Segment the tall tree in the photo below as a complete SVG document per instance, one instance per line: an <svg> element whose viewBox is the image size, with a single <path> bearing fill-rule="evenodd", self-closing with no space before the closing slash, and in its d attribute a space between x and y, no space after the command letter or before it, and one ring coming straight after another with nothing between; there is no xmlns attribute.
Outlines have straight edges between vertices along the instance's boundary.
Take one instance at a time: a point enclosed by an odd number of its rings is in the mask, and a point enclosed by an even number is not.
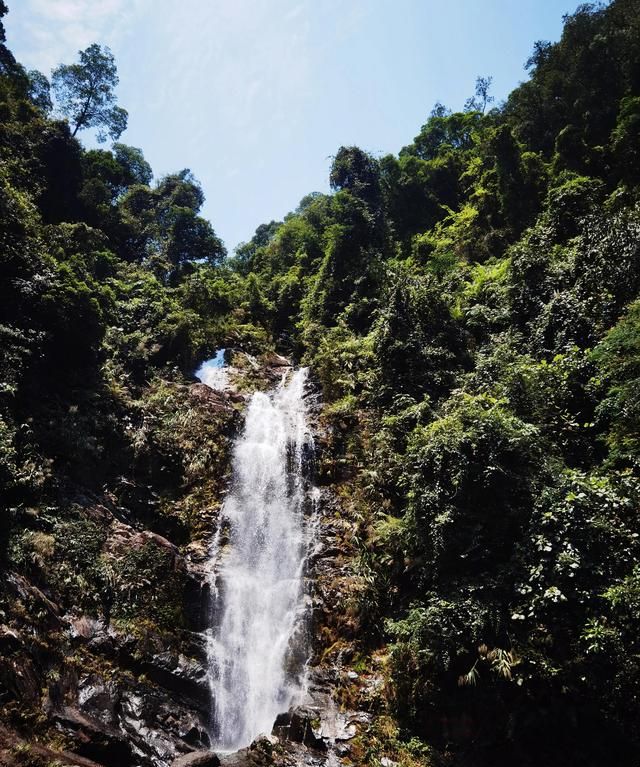
<svg viewBox="0 0 640 767"><path fill-rule="evenodd" d="M2 19L8 12L8 8L3 0L0 0L0 74L7 74L14 75L21 70L13 55L5 45L6 39L6 33Z"/></svg>
<svg viewBox="0 0 640 767"><path fill-rule="evenodd" d="M484 114L488 105L494 101L494 97L490 94L490 90L493 79L491 76L485 77L478 76L476 80L475 91L475 96L466 100L464 108L465 112L469 112L476 111Z"/></svg>
<svg viewBox="0 0 640 767"><path fill-rule="evenodd" d="M38 70L30 70L27 74L29 82L28 90L30 98L35 105L47 114L51 111L52 105L50 91L50 84L46 76Z"/></svg>
<svg viewBox="0 0 640 767"><path fill-rule="evenodd" d="M69 65L61 64L52 72L52 86L59 110L70 121L73 137L81 130L94 127L98 129L97 138L99 142L105 142L108 136L116 141L127 127L128 112L117 105L114 90L119 81L117 70L113 55L109 49L95 43L79 53L79 63Z"/></svg>

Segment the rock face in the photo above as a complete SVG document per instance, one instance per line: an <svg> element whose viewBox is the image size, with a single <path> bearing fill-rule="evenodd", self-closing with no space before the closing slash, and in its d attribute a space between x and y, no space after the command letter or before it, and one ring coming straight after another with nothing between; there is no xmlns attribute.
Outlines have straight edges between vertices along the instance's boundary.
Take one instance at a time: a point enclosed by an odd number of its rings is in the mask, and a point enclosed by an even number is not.
<svg viewBox="0 0 640 767"><path fill-rule="evenodd" d="M169 690L147 681L109 680L99 674L93 673L78 678L69 673L55 684L50 685L47 707L50 717L58 729L76 743L77 753L99 761L133 764L165 765L171 761L179 750L208 747L209 743L204 723L205 717L188 698L172 694ZM65 700L72 700L74 705L64 705Z"/></svg>
<svg viewBox="0 0 640 767"><path fill-rule="evenodd" d="M274 759L274 747L271 741L265 737L260 737L253 742L248 748L243 749L231 754L220 755L220 763L221 767L270 767L279 763L284 764L287 762ZM284 754L278 754L279 757Z"/></svg>
<svg viewBox="0 0 640 767"><path fill-rule="evenodd" d="M81 756L108 764L114 763L126 767L133 767L136 763L133 746L123 733L95 718L86 716L77 709L72 707L64 707L54 714L53 719L63 730L71 735L76 743L76 752Z"/></svg>
<svg viewBox="0 0 640 767"><path fill-rule="evenodd" d="M328 745L321 737L320 719L318 711L308 706L297 706L292 708L285 714L279 715L274 725L273 734L282 739L302 744L310 748L326 751Z"/></svg>
<svg viewBox="0 0 640 767"><path fill-rule="evenodd" d="M217 754L211 751L196 751L179 757L172 763L171 767L270 767L276 764L274 760L274 745L266 738L259 738L248 747L231 754Z"/></svg>
<svg viewBox="0 0 640 767"><path fill-rule="evenodd" d="M89 614L65 614L59 604L23 574L9 573L4 582L5 591L22 612L13 617L12 625L0 625L0 693L4 701L45 714L52 736L57 730L69 745L68 755L48 759L71 764L93 764L123 767L168 767L177 756L195 749L204 750L210 746L207 732L209 693L206 677L206 654L203 636L199 632L202 593L206 590L206 574L195 569L190 578L195 585L185 589L185 595L196 603L184 612L192 627L173 634L171 644L151 626L134 634ZM89 518L98 520L106 532L103 555L115 561L130 551L158 550L171 568L186 569L187 565L177 546L163 536L150 530L138 530L103 506ZM29 732L8 734L9 740L29 743ZM44 643L39 636L52 638Z"/></svg>
<svg viewBox="0 0 640 767"><path fill-rule="evenodd" d="M77 753L95 760L126 765L155 765L159 767L169 764L180 751L208 748L209 740L205 725L208 713L208 699L202 663L177 654L166 653L144 656L137 642L133 638L102 630L88 640L107 647L112 658L117 659L121 667L130 669L140 675L125 674L116 680L95 672L79 676L70 672L50 686L47 707L58 728L77 743ZM70 700L74 702L72 707L63 703Z"/></svg>
<svg viewBox="0 0 640 767"><path fill-rule="evenodd" d="M171 767L219 767L221 763L219 758L215 753L208 751L196 751L194 752L180 757L173 762Z"/></svg>

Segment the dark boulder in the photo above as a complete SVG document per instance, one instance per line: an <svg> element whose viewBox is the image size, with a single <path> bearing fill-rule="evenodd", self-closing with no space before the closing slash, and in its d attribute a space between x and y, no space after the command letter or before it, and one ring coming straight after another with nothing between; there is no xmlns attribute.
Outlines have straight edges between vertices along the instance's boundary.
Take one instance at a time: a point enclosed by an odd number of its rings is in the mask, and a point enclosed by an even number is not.
<svg viewBox="0 0 640 767"><path fill-rule="evenodd" d="M120 767L134 767L140 763L134 755L130 744L122 733L96 719L85 715L73 707L65 707L54 713L53 719L61 730L74 741L75 752L84 757L107 764L116 764Z"/></svg>
<svg viewBox="0 0 640 767"><path fill-rule="evenodd" d="M315 709L305 706L291 707L288 712L278 715L272 733L281 739L301 744L317 750L326 751L327 745L320 735L319 714Z"/></svg>
<svg viewBox="0 0 640 767"><path fill-rule="evenodd" d="M242 749L234 753L221 755L220 760L221 767L270 767L274 764L273 755L273 748L271 742L265 737L259 737L247 748Z"/></svg>
<svg viewBox="0 0 640 767"><path fill-rule="evenodd" d="M221 763L220 760L216 754L210 751L196 751L179 757L172 762L172 767L219 767Z"/></svg>
<svg viewBox="0 0 640 767"><path fill-rule="evenodd" d="M168 690L176 693L196 708L202 711L208 711L210 693L207 678L206 668L199 661L169 651L152 656L148 661L144 661L139 665L151 680Z"/></svg>

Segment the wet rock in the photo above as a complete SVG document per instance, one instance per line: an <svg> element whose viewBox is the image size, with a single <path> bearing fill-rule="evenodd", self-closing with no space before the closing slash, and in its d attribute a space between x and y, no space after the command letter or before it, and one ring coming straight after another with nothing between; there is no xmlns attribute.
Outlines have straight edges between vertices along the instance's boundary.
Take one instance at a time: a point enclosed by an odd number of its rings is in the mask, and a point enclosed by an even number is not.
<svg viewBox="0 0 640 767"><path fill-rule="evenodd" d="M171 767L219 767L221 763L219 758L215 753L208 751L197 751L182 756L173 761Z"/></svg>
<svg viewBox="0 0 640 767"><path fill-rule="evenodd" d="M186 620L187 626L195 632L201 632L209 628L210 585L207 578L207 569L208 563L204 561L200 562L187 561L187 570L185 576L183 612Z"/></svg>
<svg viewBox="0 0 640 767"><path fill-rule="evenodd" d="M138 753L148 756L157 764L169 765L180 752L192 748L203 750L209 747L209 740L205 730L203 718L196 712L176 701L174 697L159 689L143 685L135 689L123 691L120 713L120 726L127 734Z"/></svg>
<svg viewBox="0 0 640 767"><path fill-rule="evenodd" d="M273 726L272 733L275 736L282 739L288 739L288 728L290 727L291 717L289 712L283 712L278 714Z"/></svg>
<svg viewBox="0 0 640 767"><path fill-rule="evenodd" d="M69 633L72 639L77 639L81 641L90 641L103 627L101 622L89 616L82 615L82 616L69 618Z"/></svg>
<svg viewBox="0 0 640 767"><path fill-rule="evenodd" d="M135 757L131 745L122 733L96 719L85 715L75 708L67 706L55 712L53 718L59 728L75 742L75 751L81 756L100 762L108 764L116 764L120 767L136 767L139 763Z"/></svg>
<svg viewBox="0 0 640 767"><path fill-rule="evenodd" d="M145 671L151 680L165 688L181 695L201 707L208 709L210 692L207 680L206 670L202 664L181 654L177 655L169 652L154 655L149 661L142 664Z"/></svg>
<svg viewBox="0 0 640 767"><path fill-rule="evenodd" d="M200 565L204 563L207 563L210 557L209 542L208 540L193 540L185 548L186 558L188 562Z"/></svg>
<svg viewBox="0 0 640 767"><path fill-rule="evenodd" d="M120 638L116 631L102 621L87 615L66 615L65 620L67 624L67 633L74 645L85 645L92 651L109 658L113 658L119 648Z"/></svg>
<svg viewBox="0 0 640 767"><path fill-rule="evenodd" d="M132 526L115 519L110 524L109 537L105 545L105 552L118 559L130 551L143 549L147 544L152 544L170 556L174 569L183 566L182 559L176 546L163 536L150 530L137 531Z"/></svg>
<svg viewBox="0 0 640 767"><path fill-rule="evenodd" d="M81 711L104 724L111 727L117 726L118 722L117 710L120 703L120 692L117 685L113 682L106 682L98 674L89 674L78 681L78 703Z"/></svg>
<svg viewBox="0 0 640 767"><path fill-rule="evenodd" d="M278 715L272 733L281 739L303 744L310 748L325 751L328 746L321 736L320 718L317 710L306 706L291 707L288 712Z"/></svg>
<svg viewBox="0 0 640 767"><path fill-rule="evenodd" d="M49 713L57 710L66 705L77 701L78 679L78 673L74 667L64 666L59 669L58 673L54 678L50 680L47 686L47 696L44 702L44 709Z"/></svg>
<svg viewBox="0 0 640 767"><path fill-rule="evenodd" d="M250 759L250 755L248 749L244 749L235 753L222 755L221 762L220 760L221 767L254 767L254 763Z"/></svg>
<svg viewBox="0 0 640 767"><path fill-rule="evenodd" d="M16 700L22 704L33 705L39 704L41 695L42 681L41 669L28 654L28 650L23 637L20 633L4 625L0 629L0 701Z"/></svg>
<svg viewBox="0 0 640 767"><path fill-rule="evenodd" d="M189 385L189 395L191 399L213 411L230 411L232 408L230 403L233 399L230 392L214 389L203 383Z"/></svg>
<svg viewBox="0 0 640 767"><path fill-rule="evenodd" d="M273 755L273 747L271 741L265 737L260 737L253 742L249 747L230 754L224 754L219 757L221 767L269 767L274 764Z"/></svg>
<svg viewBox="0 0 640 767"><path fill-rule="evenodd" d="M186 656L196 659L204 667L207 663L207 638L205 634L200 632L192 632L184 631L182 635L181 648Z"/></svg>
<svg viewBox="0 0 640 767"><path fill-rule="evenodd" d="M197 723L190 722L186 728L182 727L179 732L179 735L182 740L189 745L196 747L200 746L204 743L208 743L209 739L205 730Z"/></svg>
<svg viewBox="0 0 640 767"><path fill-rule="evenodd" d="M135 543L140 542L141 546L143 546L150 542L163 549L175 559L179 556L178 548L171 542L160 534L147 530L146 530L139 533L136 537Z"/></svg>
<svg viewBox="0 0 640 767"><path fill-rule="evenodd" d="M84 506L84 514L90 519L99 524L108 525L113 518L113 513L105 506L103 504L95 503L95 504Z"/></svg>

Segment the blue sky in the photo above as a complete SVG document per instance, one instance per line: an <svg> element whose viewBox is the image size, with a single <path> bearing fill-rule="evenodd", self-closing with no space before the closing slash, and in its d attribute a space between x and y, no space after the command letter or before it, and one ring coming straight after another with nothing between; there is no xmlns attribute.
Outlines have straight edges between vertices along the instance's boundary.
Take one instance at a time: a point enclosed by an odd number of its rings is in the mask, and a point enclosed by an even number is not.
<svg viewBox="0 0 640 767"><path fill-rule="evenodd" d="M574 11L578 0L148 0L146 0L7 0L10 11L5 20L9 45L23 65L48 73L58 62L72 63L80 49L95 41L112 47L120 74L119 101L129 112L129 128L121 140L143 149L157 176L189 166L202 184L207 199L203 212L230 249L250 237L259 223L283 217L309 191L326 191L331 157L341 145L356 144L378 155L397 151L414 137L437 100L456 110L473 92L476 75L492 75L494 95L500 100L526 76L523 67L536 39L557 40L562 30L562 14Z"/></svg>

